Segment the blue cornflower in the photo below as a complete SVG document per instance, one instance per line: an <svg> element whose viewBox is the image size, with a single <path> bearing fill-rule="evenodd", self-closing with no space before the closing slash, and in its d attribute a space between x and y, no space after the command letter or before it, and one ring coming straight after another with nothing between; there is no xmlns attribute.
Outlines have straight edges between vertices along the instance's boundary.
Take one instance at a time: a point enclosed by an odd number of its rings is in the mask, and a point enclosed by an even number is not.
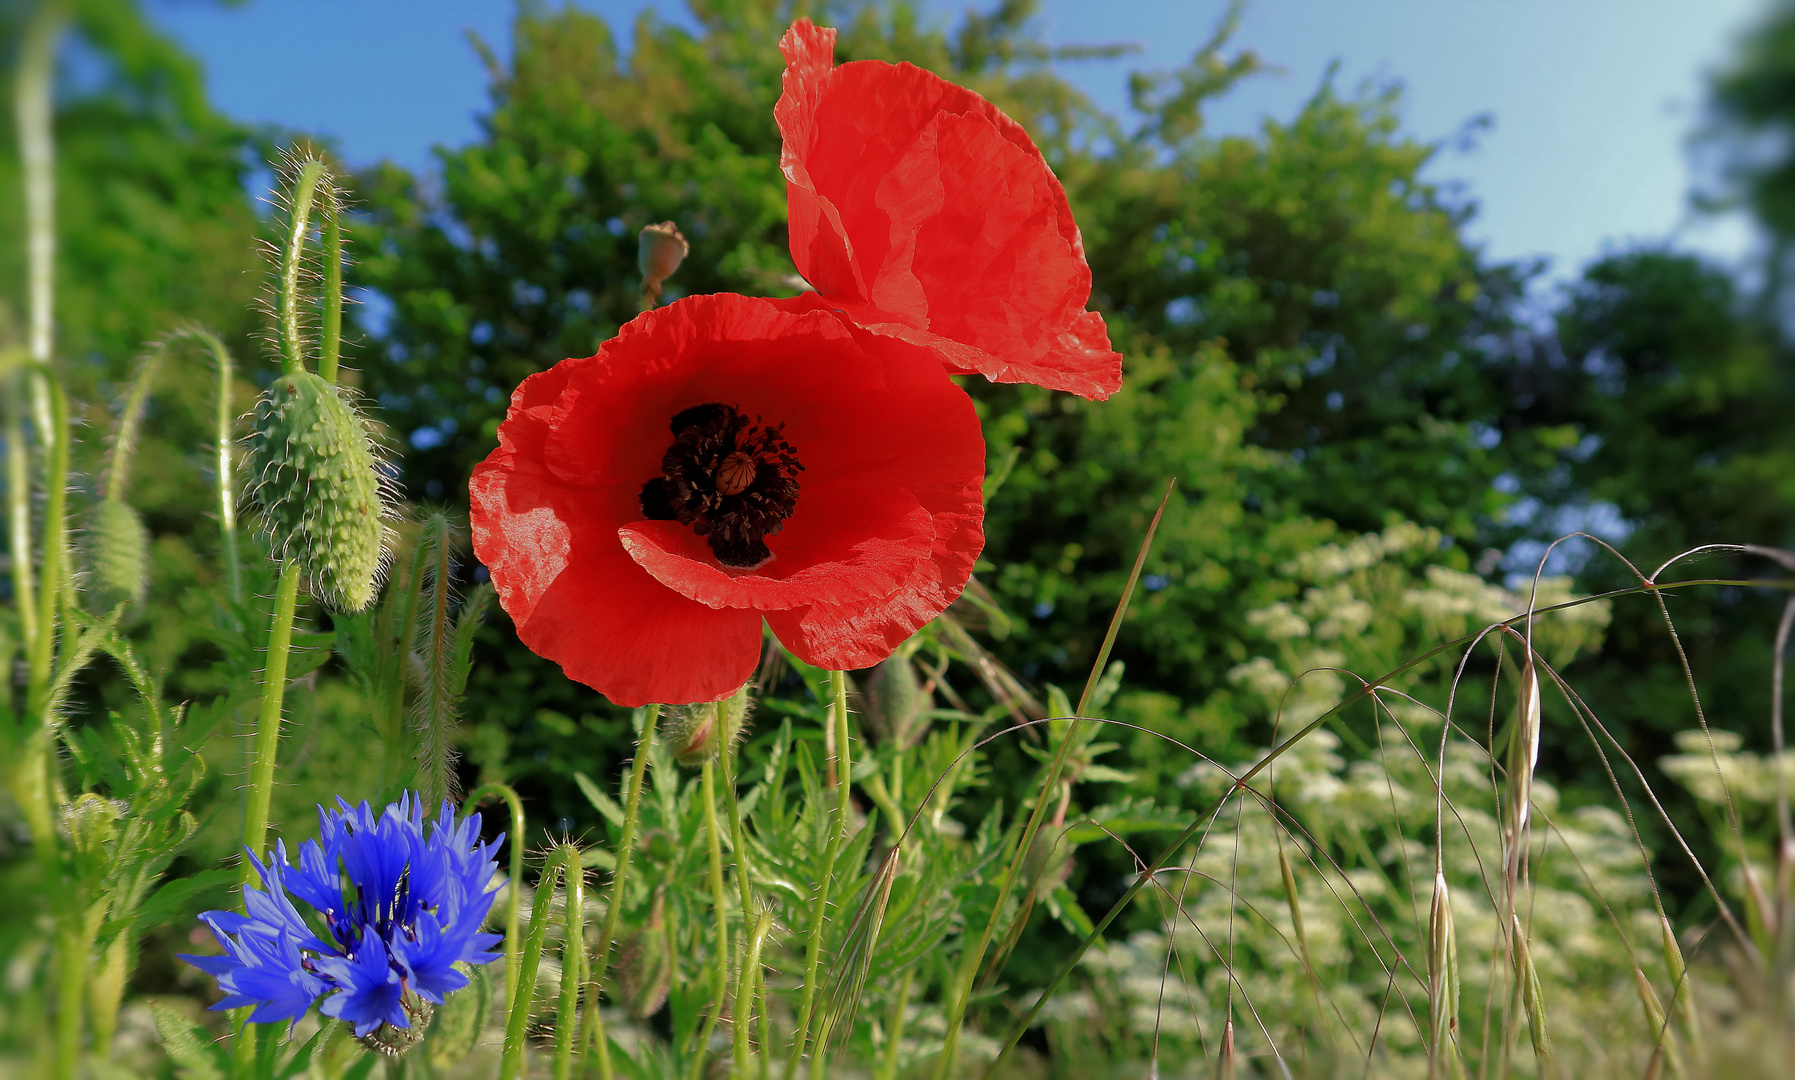
<svg viewBox="0 0 1795 1080"><path fill-rule="evenodd" d="M252 1022L293 1022L323 996L322 1012L354 1025L355 1035L388 1052L400 1052L422 1035L413 1029L449 993L469 983L456 964L486 964L498 958L491 950L501 936L479 932L496 895L486 887L496 871L495 851L504 838L479 844L480 818L476 813L458 821L447 801L427 831L421 801L408 794L376 816L366 801L356 808L339 799L337 811L319 807L321 838L301 845L297 867L289 863L284 843L278 841L267 863L248 853L264 888L243 885L244 914L211 910L200 915L227 951L221 956L182 956L186 961L215 976L226 995L213 1009L253 1006ZM292 899L303 901L317 917L307 918Z"/></svg>

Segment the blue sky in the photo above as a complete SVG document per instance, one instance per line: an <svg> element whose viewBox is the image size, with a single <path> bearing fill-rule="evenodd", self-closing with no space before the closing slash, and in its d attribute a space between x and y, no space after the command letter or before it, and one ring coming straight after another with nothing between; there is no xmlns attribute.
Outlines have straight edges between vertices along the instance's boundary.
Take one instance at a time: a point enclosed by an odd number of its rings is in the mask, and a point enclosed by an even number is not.
<svg viewBox="0 0 1795 1080"><path fill-rule="evenodd" d="M1688 138L1700 121L1705 81L1762 9L1762 0L1257 0L1248 7L1236 45L1253 49L1282 72L1254 78L1210 110L1211 133L1251 132L1267 117L1289 118L1337 58L1343 90L1371 77L1405 84L1405 128L1419 139L1448 139L1479 115L1494 121L1467 149L1448 149L1429 167L1432 180L1460 183L1481 208L1468 233L1496 259L1548 256L1561 278L1613 245L1670 238L1678 245L1738 263L1751 248L1751 232L1741 219L1701 219L1687 210L1691 174ZM212 94L224 111L247 121L273 121L335 137L351 162L389 157L412 168L427 166L432 144L471 141L486 100L484 70L464 36L471 30L506 55L512 0L257 0L227 8L212 0L148 0L154 18L202 59ZM1128 71L1178 65L1206 38L1225 5L1222 0L1045 0L1039 24L1051 43L1137 42L1142 51L1124 59L1064 64L1062 71L1112 112L1125 109ZM672 22L690 22L678 0L584 0L582 5L625 25L647 6ZM966 4L933 0L929 8L949 23Z"/></svg>

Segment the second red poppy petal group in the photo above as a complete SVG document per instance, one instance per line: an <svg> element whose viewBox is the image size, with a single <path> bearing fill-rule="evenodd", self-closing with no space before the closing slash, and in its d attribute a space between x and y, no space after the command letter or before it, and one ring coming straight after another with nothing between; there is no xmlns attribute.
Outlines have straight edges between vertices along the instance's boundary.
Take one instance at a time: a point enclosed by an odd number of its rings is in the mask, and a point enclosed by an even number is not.
<svg viewBox="0 0 1795 1080"><path fill-rule="evenodd" d="M621 706L717 701L750 680L761 657L764 624L795 657L835 671L876 665L961 595L983 545L984 442L971 400L949 375L976 373L996 382L1025 382L1101 400L1121 387L1121 365L1100 315L1087 310L1092 278L1064 190L1024 129L980 96L912 65L865 61L834 66L835 30L798 20L779 44L788 64L777 106L794 265L814 290L786 300L723 294L688 297L636 317L592 356L567 360L520 383L499 431L499 447L473 471L470 486L473 544L524 644Z"/></svg>

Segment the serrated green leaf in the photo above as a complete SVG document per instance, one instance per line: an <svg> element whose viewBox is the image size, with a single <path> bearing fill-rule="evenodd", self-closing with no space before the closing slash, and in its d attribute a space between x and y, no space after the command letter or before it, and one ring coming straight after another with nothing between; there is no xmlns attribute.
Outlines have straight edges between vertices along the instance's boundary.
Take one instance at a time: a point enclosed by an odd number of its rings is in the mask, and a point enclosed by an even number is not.
<svg viewBox="0 0 1795 1080"><path fill-rule="evenodd" d="M621 828L625 817L622 807L614 800L606 794L585 774L575 771L574 776L576 783L589 802L612 824Z"/></svg>

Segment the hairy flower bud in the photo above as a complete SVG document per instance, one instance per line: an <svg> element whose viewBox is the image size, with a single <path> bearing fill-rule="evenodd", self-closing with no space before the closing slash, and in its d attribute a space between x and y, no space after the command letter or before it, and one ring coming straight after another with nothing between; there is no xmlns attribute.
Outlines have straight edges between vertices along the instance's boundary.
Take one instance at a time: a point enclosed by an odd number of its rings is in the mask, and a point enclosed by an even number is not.
<svg viewBox="0 0 1795 1080"><path fill-rule="evenodd" d="M752 704L746 684L729 697L717 702L692 705L673 710L662 731L662 739L671 747L679 764L687 766L697 766L708 760L714 760L722 747L734 745L742 733Z"/></svg>
<svg viewBox="0 0 1795 1080"><path fill-rule="evenodd" d="M638 265L643 281L643 293L652 299L659 296L662 283L676 271L689 251L689 246L675 223L668 221L645 226L639 235Z"/></svg>
<svg viewBox="0 0 1795 1080"><path fill-rule="evenodd" d="M338 389L315 374L297 371L277 378L257 403L248 455L255 493L276 557L297 560L319 597L340 610L359 611L373 600L388 534L381 520L384 507L375 449L364 422Z"/></svg>
<svg viewBox="0 0 1795 1080"><path fill-rule="evenodd" d="M906 749L915 744L926 731L928 722L925 713L933 707L932 694L923 690L908 659L900 651L875 667L865 683L863 721L880 745L892 744L896 749Z"/></svg>
<svg viewBox="0 0 1795 1080"><path fill-rule="evenodd" d="M125 602L141 602L148 585L149 536L141 517L133 507L121 498L105 498L92 508L86 533L86 551L90 577L88 590L97 611L106 612Z"/></svg>

